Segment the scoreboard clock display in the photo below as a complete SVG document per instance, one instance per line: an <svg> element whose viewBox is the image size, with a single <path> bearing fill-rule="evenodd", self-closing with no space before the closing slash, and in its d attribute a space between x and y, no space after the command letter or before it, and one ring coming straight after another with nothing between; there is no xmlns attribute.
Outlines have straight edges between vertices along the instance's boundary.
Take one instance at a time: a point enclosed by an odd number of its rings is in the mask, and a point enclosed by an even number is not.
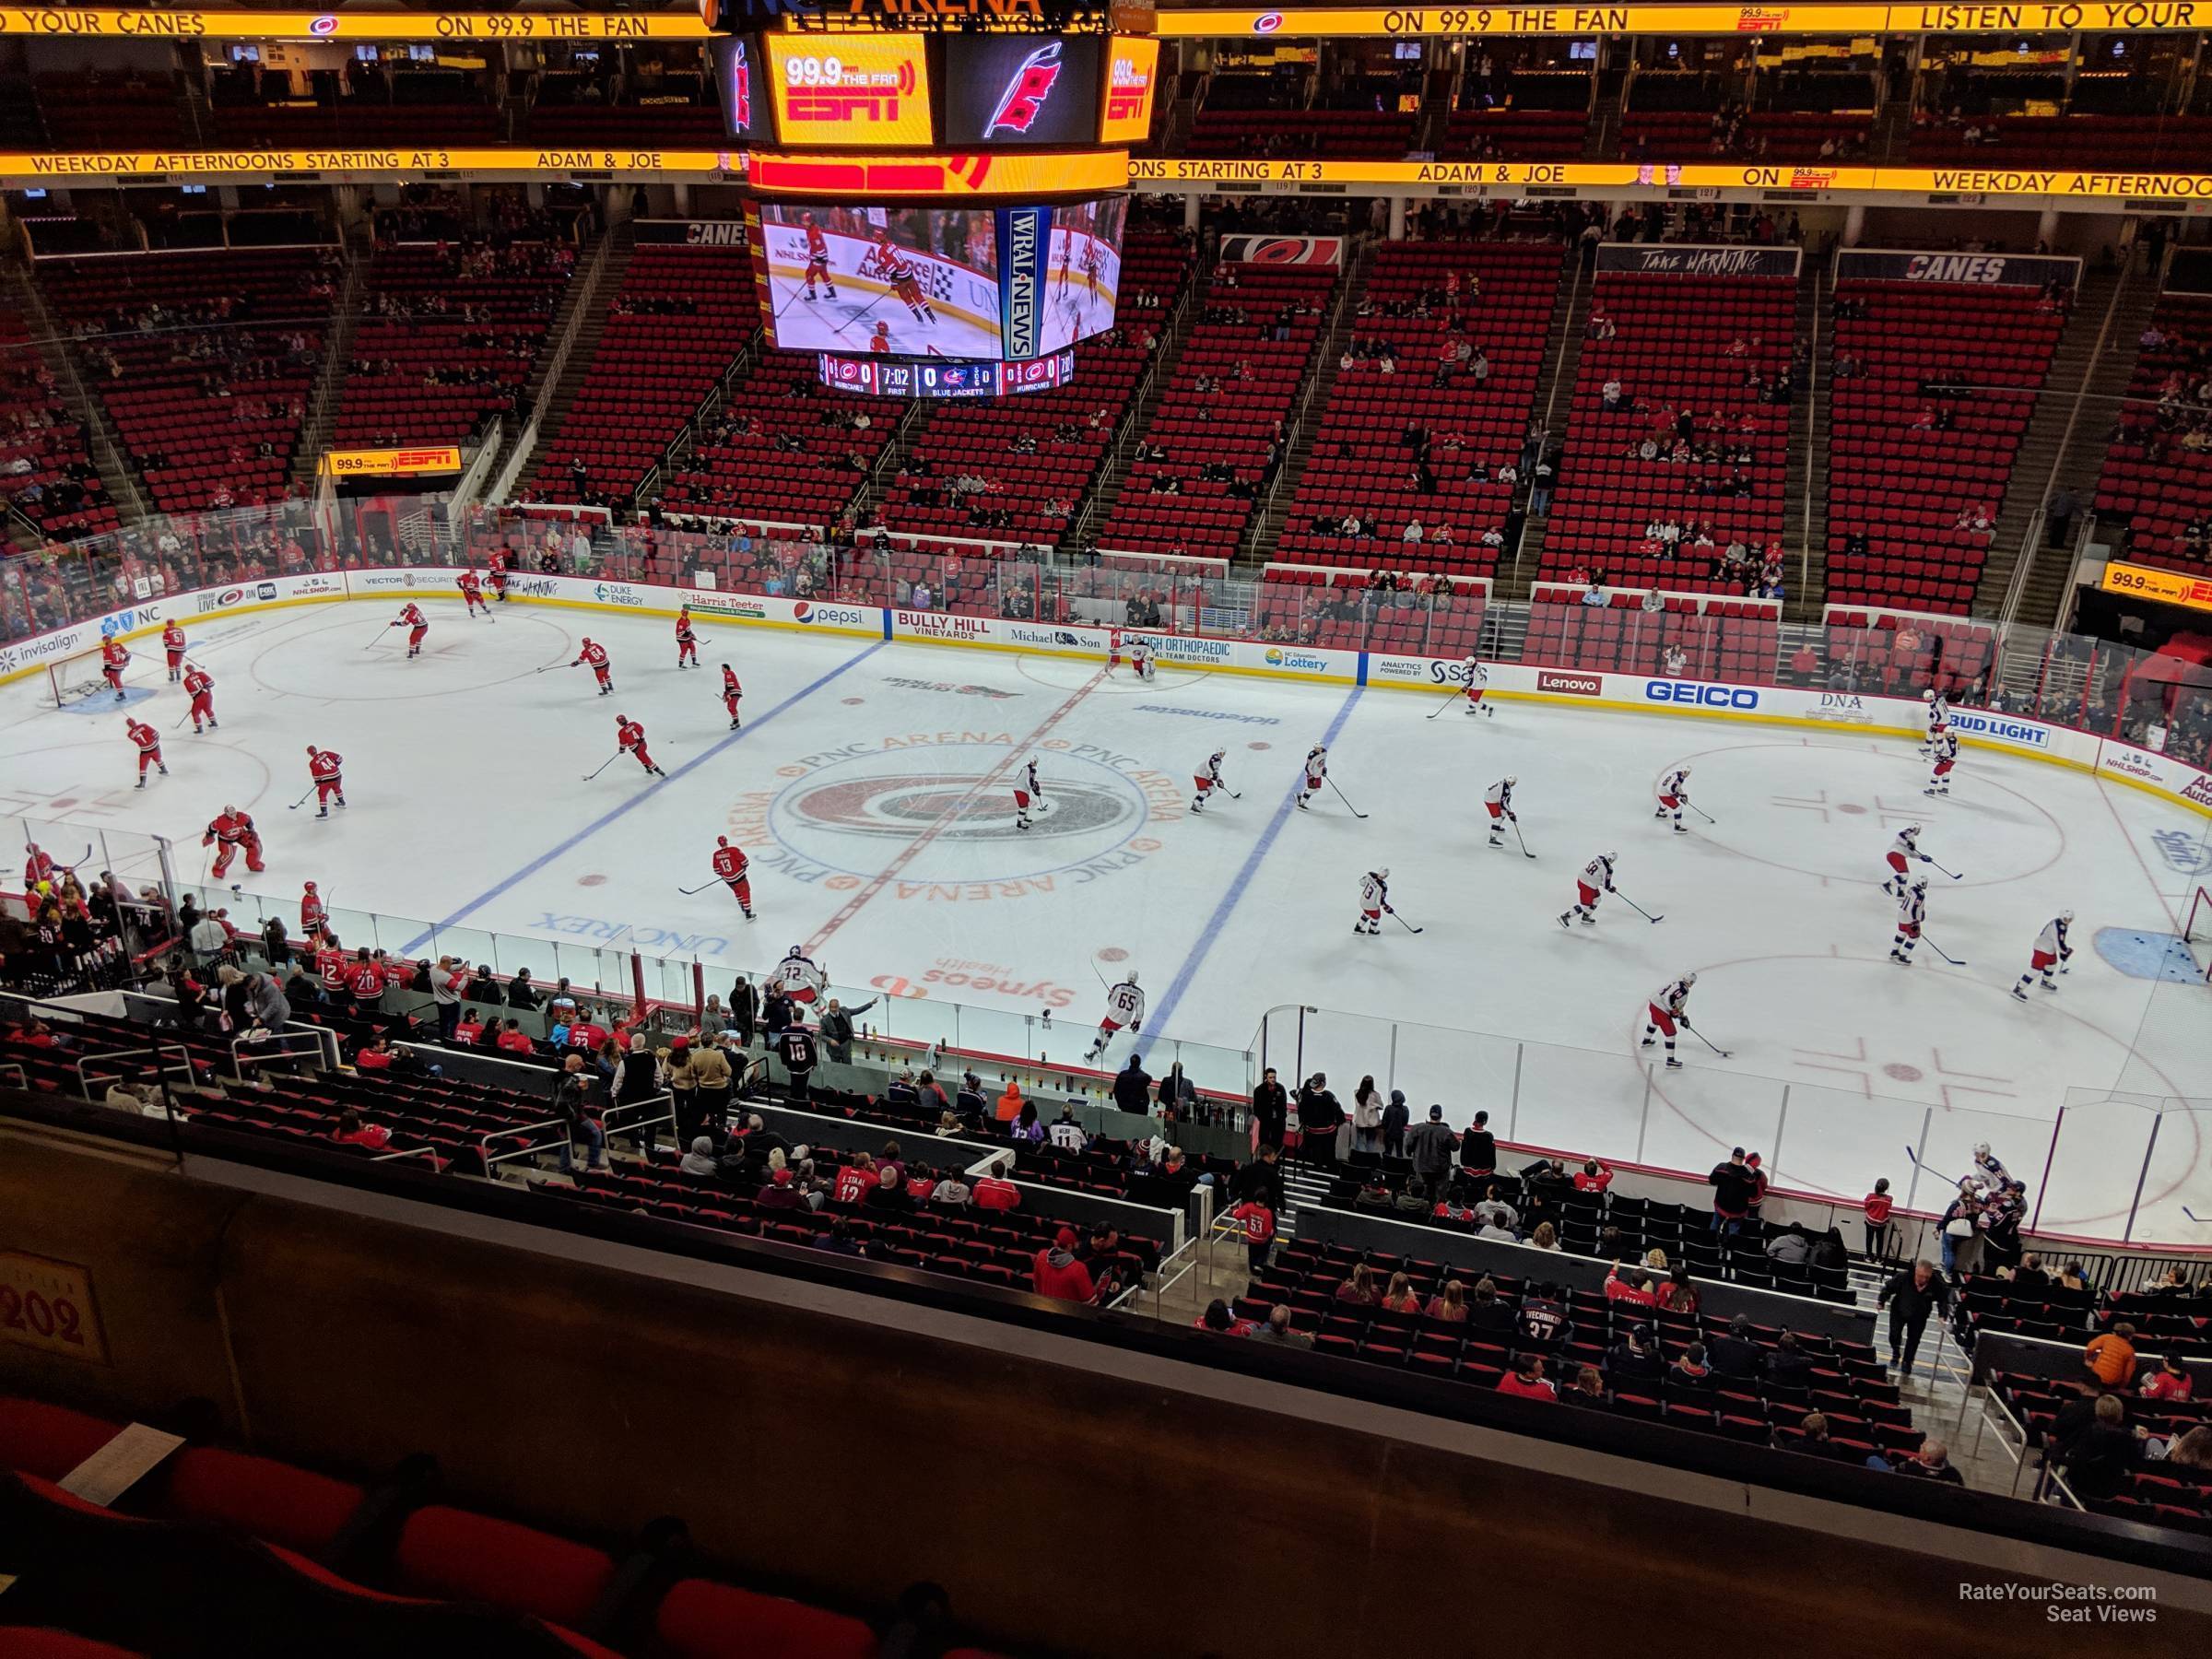
<svg viewBox="0 0 2212 1659"><path fill-rule="evenodd" d="M1065 350L1029 361L935 359L905 360L877 355L861 356L829 353L818 354L818 373L821 383L836 389L872 395L936 399L996 397L1068 385L1075 378L1075 352Z"/></svg>
<svg viewBox="0 0 2212 1659"><path fill-rule="evenodd" d="M914 35L806 35L765 36L770 92L781 143L794 147L927 147L934 141L925 40Z"/></svg>

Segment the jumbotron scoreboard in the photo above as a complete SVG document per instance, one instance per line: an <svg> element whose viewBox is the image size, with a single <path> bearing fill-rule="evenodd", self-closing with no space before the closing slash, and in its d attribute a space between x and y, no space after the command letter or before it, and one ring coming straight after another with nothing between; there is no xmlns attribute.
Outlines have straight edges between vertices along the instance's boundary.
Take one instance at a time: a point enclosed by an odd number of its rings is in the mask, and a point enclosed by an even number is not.
<svg viewBox="0 0 2212 1659"><path fill-rule="evenodd" d="M937 0L859 0L793 10L758 0L747 7L709 6L715 78L730 142L747 155L748 229L764 324L773 347L812 353L824 383L883 395L962 397L1003 395L1067 383L1075 344L1113 325L1127 204L1125 147L1151 129L1160 54L1149 8L1090 7L1007 0L958 6Z"/></svg>

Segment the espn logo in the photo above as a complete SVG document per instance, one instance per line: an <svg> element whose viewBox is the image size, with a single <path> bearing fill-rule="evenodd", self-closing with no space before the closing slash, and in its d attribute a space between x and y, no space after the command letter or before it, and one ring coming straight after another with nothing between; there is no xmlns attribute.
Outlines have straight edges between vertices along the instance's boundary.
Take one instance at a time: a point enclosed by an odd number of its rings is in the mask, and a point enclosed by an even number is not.
<svg viewBox="0 0 2212 1659"><path fill-rule="evenodd" d="M1563 673L1548 670L1539 670L1536 678L1536 689L1541 692L1550 692L1579 696L1594 697L1601 695L1603 688L1602 677L1594 674Z"/></svg>
<svg viewBox="0 0 2212 1659"><path fill-rule="evenodd" d="M996 100L982 135L986 140L1000 133L1027 134L1032 130L1061 76L1063 46L1057 40L1030 52L1009 78Z"/></svg>
<svg viewBox="0 0 2212 1659"><path fill-rule="evenodd" d="M818 123L842 126L861 121L868 124L889 124L899 121L900 94L893 89L860 90L827 88L793 88L788 99L788 119L794 123Z"/></svg>
<svg viewBox="0 0 2212 1659"><path fill-rule="evenodd" d="M1117 53L1112 63L1105 112L1107 122L1135 122L1147 119L1152 91L1153 78L1151 71Z"/></svg>

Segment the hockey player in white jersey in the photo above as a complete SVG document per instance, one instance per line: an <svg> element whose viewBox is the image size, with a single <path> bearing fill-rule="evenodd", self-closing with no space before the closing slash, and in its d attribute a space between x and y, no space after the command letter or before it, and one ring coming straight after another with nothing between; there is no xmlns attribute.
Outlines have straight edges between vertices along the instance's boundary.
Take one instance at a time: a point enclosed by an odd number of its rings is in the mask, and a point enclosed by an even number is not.
<svg viewBox="0 0 2212 1659"><path fill-rule="evenodd" d="M802 1009L813 1006L822 996L827 987L826 972L806 956L802 946L794 945L782 960L765 975L763 991L779 990L794 1004Z"/></svg>
<svg viewBox="0 0 2212 1659"><path fill-rule="evenodd" d="M1017 808L1016 829L1025 831L1032 827L1029 810L1034 802L1041 807L1043 797L1038 772L1038 761L1032 757L1027 763L1023 772L1014 786L1013 793Z"/></svg>
<svg viewBox="0 0 2212 1659"><path fill-rule="evenodd" d="M1558 920L1564 929L1577 919L1584 925L1594 924L1596 908L1602 893L1614 891L1613 875L1618 853L1609 851L1600 854L1587 864L1577 880L1577 900L1568 911L1560 913Z"/></svg>
<svg viewBox="0 0 2212 1659"><path fill-rule="evenodd" d="M1228 791L1220 771L1226 750L1218 747L1194 774L1194 794L1191 808L1194 813L1201 813L1206 801L1217 788Z"/></svg>
<svg viewBox="0 0 2212 1659"><path fill-rule="evenodd" d="M1494 717L1494 707L1484 701L1489 676L1487 667L1477 656L1470 654L1463 665L1465 703L1465 712L1471 715L1478 712L1487 717Z"/></svg>
<svg viewBox="0 0 2212 1659"><path fill-rule="evenodd" d="M1138 985L1136 973L1132 970L1122 982L1107 989L1107 1011L1101 1018L1097 1034L1085 1057L1087 1063L1100 1058L1114 1036L1125 1027L1133 1032L1140 1031L1146 1009L1145 994Z"/></svg>
<svg viewBox="0 0 2212 1659"><path fill-rule="evenodd" d="M1911 965L1912 951L1919 942L1924 917L1927 879L1924 877L1915 880L1900 897L1898 922L1889 958L1901 965Z"/></svg>
<svg viewBox="0 0 2212 1659"><path fill-rule="evenodd" d="M1950 786L1950 775L1955 766L1959 746L1958 736L1947 728L1941 734L1931 737L1929 752L1932 762L1931 780L1924 794L1930 796L1947 797Z"/></svg>
<svg viewBox="0 0 2212 1659"><path fill-rule="evenodd" d="M1512 805L1512 792L1517 783L1517 776L1508 775L1491 785L1485 793L1483 802L1488 822L1488 845L1493 848L1503 846L1502 834L1507 822L1517 824L1517 815Z"/></svg>
<svg viewBox="0 0 2212 1659"><path fill-rule="evenodd" d="M1297 804L1300 809L1307 809L1310 800L1318 794L1325 780L1327 772L1327 751L1325 746L1318 744L1311 748L1304 760L1304 771L1302 786Z"/></svg>
<svg viewBox="0 0 2212 1659"><path fill-rule="evenodd" d="M1919 824L1909 824L1901 830L1886 855L1889 874L1882 884L1882 891L1892 896L1901 896L1906 888L1910 865L1915 862L1933 865L1935 861L1918 848L1918 839L1923 831Z"/></svg>
<svg viewBox="0 0 2212 1659"><path fill-rule="evenodd" d="M1154 677L1153 661L1154 648L1148 639L1139 635L1129 641L1128 652L1131 665L1136 677L1140 682L1148 681Z"/></svg>
<svg viewBox="0 0 2212 1659"><path fill-rule="evenodd" d="M1394 910L1388 901L1388 868L1366 873L1362 877L1360 887L1360 912L1355 923L1355 933L1380 934L1380 916L1386 912L1394 914Z"/></svg>
<svg viewBox="0 0 2212 1659"><path fill-rule="evenodd" d="M2026 993L2031 982L2040 975L2041 988L2047 992L2057 991L2052 970L2065 973L2073 952L2068 937L2075 914L2070 910L2062 912L2044 925L2039 934L2032 948L2030 968L2020 976L2012 991L2014 996L2024 1003L2030 1000Z"/></svg>
<svg viewBox="0 0 2212 1659"><path fill-rule="evenodd" d="M1677 1028L1688 1029L1690 1024L1686 1016L1686 1003L1698 977L1694 971L1688 971L1656 993L1647 1003L1647 1024L1640 1046L1650 1049L1658 1038L1664 1038L1666 1069L1681 1069L1681 1065L1675 1053Z"/></svg>
<svg viewBox="0 0 2212 1659"><path fill-rule="evenodd" d="M1950 709L1947 699L1940 689L1933 688L1923 693L1926 705L1926 735L1920 751L1924 755L1930 754L1937 741L1948 733Z"/></svg>
<svg viewBox="0 0 2212 1659"><path fill-rule="evenodd" d="M1678 833L1688 833L1681 813L1689 800L1687 782L1690 769L1685 766L1671 771L1661 779L1657 786L1654 818L1664 819L1671 815L1674 830Z"/></svg>

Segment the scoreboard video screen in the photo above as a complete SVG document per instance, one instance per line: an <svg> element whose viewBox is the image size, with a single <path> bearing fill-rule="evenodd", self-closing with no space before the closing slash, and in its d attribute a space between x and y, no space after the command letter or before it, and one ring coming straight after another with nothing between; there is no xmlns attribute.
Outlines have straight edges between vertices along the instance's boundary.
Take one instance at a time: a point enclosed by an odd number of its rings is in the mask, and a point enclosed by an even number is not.
<svg viewBox="0 0 2212 1659"><path fill-rule="evenodd" d="M1077 368L1072 349L1028 361L905 360L874 354L863 357L824 353L818 357L818 374L822 383L837 389L874 395L935 399L999 397L1072 384Z"/></svg>
<svg viewBox="0 0 2212 1659"><path fill-rule="evenodd" d="M1051 147L1126 144L1146 137L1152 123L1159 65L1159 42L1147 38L984 31L957 33L805 31L719 35L711 46L727 134L738 145L781 146L794 150Z"/></svg>
<svg viewBox="0 0 2212 1659"><path fill-rule="evenodd" d="M1126 198L1114 196L1060 205L988 208L759 203L754 211L756 277L771 343L779 348L912 358L1022 360L1046 356L1112 326L1117 296Z"/></svg>

